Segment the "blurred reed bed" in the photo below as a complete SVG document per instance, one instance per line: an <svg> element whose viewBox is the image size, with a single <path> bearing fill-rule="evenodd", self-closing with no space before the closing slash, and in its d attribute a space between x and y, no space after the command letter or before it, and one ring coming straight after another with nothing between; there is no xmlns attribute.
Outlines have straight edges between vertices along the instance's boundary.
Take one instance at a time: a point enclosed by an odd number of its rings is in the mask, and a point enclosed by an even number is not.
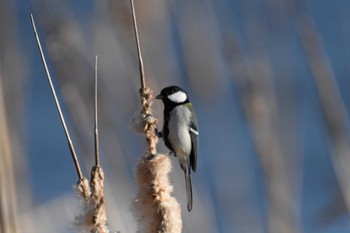
<svg viewBox="0 0 350 233"><path fill-rule="evenodd" d="M14 165L15 161L13 161L11 145L9 132L7 120L6 109L4 100L4 96L3 85L1 81L0 86L0 109L1 113L0 120L0 157L1 161L0 170L0 222L0 232L19 232L18 226L19 222L17 210L17 196L15 178L15 174ZM3 75L0 74L2 79Z"/></svg>
<svg viewBox="0 0 350 233"><path fill-rule="evenodd" d="M231 61L234 78L234 83L240 91L241 95L240 97L242 106L245 112L248 123L263 172L267 204L267 218L266 216L267 231L272 233L283 232L300 232L298 204L295 196L301 195L292 191L292 173L288 173L286 156L295 156L285 152L289 147L282 148L281 135L285 133L278 130L279 117L281 116L274 84L273 76L274 74L268 49L269 32L266 24L259 10L259 6L248 2L243 5L243 12L245 19L246 54L227 54L227 56L239 56L236 61ZM242 61L247 61L237 71L235 69L237 65L241 65ZM238 45L226 45L238 49L242 47L239 43ZM265 7L272 11L270 2ZM281 22L277 14L275 20ZM297 190L301 190L300 189L300 182L297 186Z"/></svg>
<svg viewBox="0 0 350 233"><path fill-rule="evenodd" d="M335 194L335 201L331 205L331 209L337 208L344 211L345 207L348 214L350 211L350 174L349 170L350 162L350 145L349 122L349 117L345 107L344 101L341 96L336 77L331 63L324 49L322 39L311 17L308 15L306 6L304 2L295 1L295 8L293 12L296 18L297 30L299 36L315 83L322 107L322 111L327 131L331 144L331 150L330 154L338 180L341 191L341 195ZM328 218L332 219L336 218L336 216L328 215ZM338 210L333 213L340 214ZM339 202L342 203L339 207Z"/></svg>
<svg viewBox="0 0 350 233"><path fill-rule="evenodd" d="M292 179L294 174L288 172L286 160L287 158L282 146L280 131L278 130L279 116L285 116L280 114L280 110L277 101L274 85L272 66L267 49L268 47L268 32L256 5L246 3L243 8L246 19L245 29L246 33L246 52L242 50L242 46L236 36L237 32L226 33L225 48L224 52L229 66L234 78L233 83L239 91L239 97L247 119L261 164L265 182L266 198L268 205L268 210L266 220L268 232L299 232L298 213L295 192L292 192Z"/></svg>
<svg viewBox="0 0 350 233"><path fill-rule="evenodd" d="M30 205L31 195L28 189L28 183L26 180L26 159L24 155L25 146L24 145L25 141L23 137L24 133L24 121L25 117L24 102L24 91L27 75L27 63L24 58L20 47L16 29L17 20L14 14L14 7L10 1L1 1L0 6L0 28L5 31L0 34L0 132L0 232L12 232L17 233L21 232L21 215ZM22 192L24 195L17 195Z"/></svg>
<svg viewBox="0 0 350 233"><path fill-rule="evenodd" d="M321 36L304 1L291 0L275 1L208 1L171 1L152 0L135 2L148 84L155 92L168 84L177 84L190 91L198 113L201 130L199 168L194 177L195 208L190 214L183 212L183 232L312 232L305 218L308 207L302 206L304 194L305 176L309 165L304 164L303 132L300 116L305 98L300 89L310 91L300 76L300 63L306 62L317 90L331 147L330 157L341 188L341 193L324 186L323 190L336 200L328 209L333 215L329 219L338 219L349 212L348 158L349 152L348 119L346 108L346 101L340 93L330 59L325 50ZM134 177L134 168L144 147L143 139L135 135L127 124L139 107L138 93L139 88L137 62L128 1L90 1L84 9L72 2L31 0L32 5L42 32L42 39L47 49L54 73L67 108L69 123L84 164L84 173L93 163L92 111L93 89L93 56L99 54L100 100L101 163L104 167L108 222L112 229L117 229L123 232L136 232L136 224L130 209L133 195L136 191ZM20 55L13 27L7 22L15 22L14 9L10 10L8 1L2 1L0 7L3 31L10 32L0 34L1 83L3 92L4 109L1 114L1 141L7 142L6 153L0 153L1 161L9 161L2 158L13 158L13 165L0 163L0 180L4 179L3 173L14 174L1 183L1 200L6 197L16 197L12 193L18 190L21 206L9 205L13 211L29 206L33 212L45 220L38 228L28 228L24 232L70 232L68 219L73 220L75 208L71 196L61 195L50 202L32 206L26 187L22 139L24 127L23 90L26 76L25 55ZM182 206L184 202L181 172L175 162L170 178L174 185L174 194ZM2 217L1 223L7 221L11 225L30 226L34 221L25 213L17 222ZM156 101L154 115L160 117L162 110ZM57 213L56 221L47 217L53 212ZM158 150L166 153L165 147L160 146ZM326 221L329 227L337 223ZM24 70L17 69L18 65L24 66ZM1 204L1 211L6 211Z"/></svg>

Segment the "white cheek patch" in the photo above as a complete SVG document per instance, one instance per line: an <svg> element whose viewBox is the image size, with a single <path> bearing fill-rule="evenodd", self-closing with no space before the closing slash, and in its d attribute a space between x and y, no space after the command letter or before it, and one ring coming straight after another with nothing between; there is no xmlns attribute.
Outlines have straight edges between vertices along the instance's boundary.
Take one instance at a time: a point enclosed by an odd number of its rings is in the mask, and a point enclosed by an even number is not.
<svg viewBox="0 0 350 233"><path fill-rule="evenodd" d="M168 96L167 98L173 102L177 103L181 103L186 101L187 97L186 93L185 93L181 91L178 91Z"/></svg>

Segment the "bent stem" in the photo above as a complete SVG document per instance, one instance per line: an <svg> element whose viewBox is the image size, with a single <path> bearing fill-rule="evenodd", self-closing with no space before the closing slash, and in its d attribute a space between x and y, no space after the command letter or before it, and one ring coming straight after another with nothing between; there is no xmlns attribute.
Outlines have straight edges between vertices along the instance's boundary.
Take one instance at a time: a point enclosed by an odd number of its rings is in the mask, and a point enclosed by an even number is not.
<svg viewBox="0 0 350 233"><path fill-rule="evenodd" d="M33 28L34 34L36 38L37 44L40 51L41 58L45 69L50 86L56 105L65 133L69 146L71 154L77 173L79 180L81 181L83 180L83 176L81 170L75 150L72 141L67 127L65 121L56 93L55 89L53 85L50 73L47 64L45 56L43 52L43 51L38 33L36 27L34 19L33 14L30 14L32 26Z"/></svg>

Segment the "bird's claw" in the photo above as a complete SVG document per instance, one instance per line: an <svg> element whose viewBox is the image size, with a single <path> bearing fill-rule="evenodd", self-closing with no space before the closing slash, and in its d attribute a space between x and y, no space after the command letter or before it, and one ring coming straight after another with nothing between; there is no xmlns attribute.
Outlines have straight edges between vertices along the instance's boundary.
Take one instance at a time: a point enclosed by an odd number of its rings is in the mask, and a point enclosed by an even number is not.
<svg viewBox="0 0 350 233"><path fill-rule="evenodd" d="M159 138L163 137L163 136L162 132L158 131L158 128L155 128L154 132L157 137Z"/></svg>

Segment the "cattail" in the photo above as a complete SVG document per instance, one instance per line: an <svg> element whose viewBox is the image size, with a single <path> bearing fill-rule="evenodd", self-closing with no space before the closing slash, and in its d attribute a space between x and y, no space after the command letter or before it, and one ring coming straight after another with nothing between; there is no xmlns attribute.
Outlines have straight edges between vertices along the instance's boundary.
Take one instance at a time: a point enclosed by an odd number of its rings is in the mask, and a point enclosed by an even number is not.
<svg viewBox="0 0 350 233"><path fill-rule="evenodd" d="M133 19L135 36L139 62L140 78L141 90L140 88L141 106L142 108L138 118L134 118L132 122L136 131L140 132L142 130L147 142L147 150L140 160L136 168L136 176L138 189L134 205L134 214L138 222L138 232L147 233L180 233L182 229L181 211L180 206L176 199L171 196L173 188L169 181L169 173L171 170L171 163L169 157L165 155L157 153L156 146L158 142L158 137L155 133L157 126L158 120L153 117L151 108L153 99L153 91L146 86L143 64L137 28L137 24L136 19L133 0L130 1Z"/></svg>
<svg viewBox="0 0 350 233"><path fill-rule="evenodd" d="M152 90L146 87L140 90L142 109L140 113L140 118L143 119L143 133L145 134L147 145L147 150L140 160L136 168L136 176L138 189L136 198L134 202L134 214L138 222L138 232L147 233L180 233L182 229L181 210L180 206L176 199L170 195L174 189L169 180L169 174L171 170L171 161L167 155L157 153L156 145L158 142L158 137L154 134L157 127L158 120L153 117L151 109L153 94Z"/></svg>
<svg viewBox="0 0 350 233"><path fill-rule="evenodd" d="M136 170L136 176L138 188L138 193L134 204L135 208L135 212L138 222L138 232L147 233L180 233L182 229L181 210L179 203L171 195L173 188L169 180L169 173L171 170L171 162L169 156L162 154L158 154L150 159L148 155L143 156L138 163Z"/></svg>
<svg viewBox="0 0 350 233"><path fill-rule="evenodd" d="M90 183L84 182L84 185L78 186L78 194L84 198L84 203L81 215L77 216L75 220L75 225L79 230L83 232L96 233L108 233L107 220L104 192L104 173L102 167L99 166L99 147L98 128L97 93L97 55L95 58L95 92L94 115L94 124L95 154L95 165L92 169L91 174L91 178ZM90 193L87 197L87 193L81 191L87 188L89 188Z"/></svg>
<svg viewBox="0 0 350 233"><path fill-rule="evenodd" d="M95 59L95 103L94 107L95 127L95 165L92 169L91 174L91 180L90 182L83 176L73 144L67 127L65 121L56 93L42 48L36 27L33 15L31 14L31 20L35 37L36 37L37 43L46 72L47 76L56 105L66 136L69 146L71 154L77 173L79 180L75 188L79 198L82 202L82 209L81 214L76 217L74 221L74 224L77 229L82 232L97 233L108 233L109 231L106 225L107 220L104 193L104 174L102 169L99 165L99 151L97 115L97 55Z"/></svg>
<svg viewBox="0 0 350 233"><path fill-rule="evenodd" d="M85 177L83 179L79 180L75 188L78 198L80 198L83 203L88 203L88 202L90 198L91 192L89 182Z"/></svg>
<svg viewBox="0 0 350 233"><path fill-rule="evenodd" d="M92 170L91 179L90 183L92 191L92 194L90 202L93 207L93 221L94 227L92 231L89 232L94 233L105 233L109 232L106 225L107 220L104 193L104 173L101 167L97 166L95 166Z"/></svg>
<svg viewBox="0 0 350 233"><path fill-rule="evenodd" d="M83 200L83 204L81 214L75 218L74 224L77 229L81 232L98 233L108 233L109 231L106 225L107 219L106 213L106 209L104 195L104 173L101 167L95 166L92 170L91 175L91 179L90 183L88 187L91 187L91 194L89 195L87 200ZM81 192L79 187L77 187L79 196L83 197L83 193Z"/></svg>
<svg viewBox="0 0 350 233"><path fill-rule="evenodd" d="M89 218L88 216L89 210L88 212L91 195L91 191L89 181L84 177L83 179L79 180L77 185L74 187L77 194L78 199L80 199L82 207L81 208L81 212L82 213L77 216L76 216L73 223L76 229L81 232L88 232L92 225L91 220L93 218Z"/></svg>

